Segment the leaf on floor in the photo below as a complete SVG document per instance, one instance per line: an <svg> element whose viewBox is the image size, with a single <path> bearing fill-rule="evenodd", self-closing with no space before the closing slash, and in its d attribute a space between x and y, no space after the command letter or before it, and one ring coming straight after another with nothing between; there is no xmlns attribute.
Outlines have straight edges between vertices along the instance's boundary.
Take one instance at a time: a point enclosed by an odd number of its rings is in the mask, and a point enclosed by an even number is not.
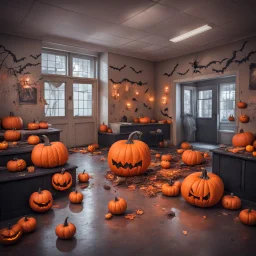
<svg viewBox="0 0 256 256"><path fill-rule="evenodd" d="M140 209L136 210L136 214L139 215L141 215L145 212L142 210L138 210Z"/></svg>
<svg viewBox="0 0 256 256"><path fill-rule="evenodd" d="M113 215L111 213L107 213L106 215L105 213L105 219L111 219Z"/></svg>
<svg viewBox="0 0 256 256"><path fill-rule="evenodd" d="M160 208L164 211L166 211L166 208Z"/></svg>
<svg viewBox="0 0 256 256"><path fill-rule="evenodd" d="M132 191L136 189L136 186L134 185L129 185L128 188L131 192Z"/></svg>
<svg viewBox="0 0 256 256"><path fill-rule="evenodd" d="M61 207L57 204L54 204L54 206L53 204L51 208L59 208Z"/></svg>
<svg viewBox="0 0 256 256"><path fill-rule="evenodd" d="M183 231L183 233L185 236L189 233L187 231Z"/></svg>
<svg viewBox="0 0 256 256"><path fill-rule="evenodd" d="M83 189L87 188L89 185L89 183L84 184L80 185L80 188Z"/></svg>
<svg viewBox="0 0 256 256"><path fill-rule="evenodd" d="M207 219L207 216L203 216L203 220Z"/></svg>
<svg viewBox="0 0 256 256"><path fill-rule="evenodd" d="M105 190L110 190L112 188L110 187L111 186L105 185L103 186Z"/></svg>
<svg viewBox="0 0 256 256"><path fill-rule="evenodd" d="M222 212L221 211L222 215L227 216L231 214L226 212Z"/></svg>
<svg viewBox="0 0 256 256"><path fill-rule="evenodd" d="M113 180L115 177L113 174L109 173L106 175L106 179L111 180Z"/></svg>
<svg viewBox="0 0 256 256"><path fill-rule="evenodd" d="M136 215L135 213L130 213L132 214L127 214L124 216L126 219L133 220L135 219Z"/></svg>

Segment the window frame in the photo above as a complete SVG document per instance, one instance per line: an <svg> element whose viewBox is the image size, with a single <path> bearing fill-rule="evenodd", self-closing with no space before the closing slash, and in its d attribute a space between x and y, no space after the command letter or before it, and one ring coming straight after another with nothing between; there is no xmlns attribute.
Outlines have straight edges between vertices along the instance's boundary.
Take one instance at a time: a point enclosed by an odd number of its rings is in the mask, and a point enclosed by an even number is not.
<svg viewBox="0 0 256 256"><path fill-rule="evenodd" d="M212 119L213 117L213 113L211 113L211 117L199 117L199 100L203 101L206 100L211 100L212 102L213 105L213 91L213 90L209 88L204 88L202 89L198 89L197 92L197 100L196 105L197 105L196 109L197 107L196 113L197 111L196 116L196 118L201 119ZM211 98L203 99L199 99L199 92L202 91L212 91L212 95ZM211 111L213 108L213 106L212 104L212 108Z"/></svg>

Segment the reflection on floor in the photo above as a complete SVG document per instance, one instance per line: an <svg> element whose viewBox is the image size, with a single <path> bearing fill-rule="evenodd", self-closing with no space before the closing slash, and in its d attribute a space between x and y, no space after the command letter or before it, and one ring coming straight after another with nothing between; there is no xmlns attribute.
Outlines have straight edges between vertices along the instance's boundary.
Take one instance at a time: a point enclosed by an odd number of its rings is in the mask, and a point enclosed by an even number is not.
<svg viewBox="0 0 256 256"><path fill-rule="evenodd" d="M193 147L194 149L203 150L210 150L215 148L219 148L221 146L218 144L211 144L200 142L190 142L190 143Z"/></svg>

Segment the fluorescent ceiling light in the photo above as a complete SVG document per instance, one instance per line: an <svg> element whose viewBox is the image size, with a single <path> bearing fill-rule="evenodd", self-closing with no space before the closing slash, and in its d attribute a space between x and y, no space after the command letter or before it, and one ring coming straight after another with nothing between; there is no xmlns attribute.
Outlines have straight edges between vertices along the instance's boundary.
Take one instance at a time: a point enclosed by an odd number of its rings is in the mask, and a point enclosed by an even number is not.
<svg viewBox="0 0 256 256"><path fill-rule="evenodd" d="M198 28L184 34L177 37L173 38L168 41L170 41L174 43L184 40L191 37L199 34L209 30L213 28L212 27L208 25L204 25L204 26Z"/></svg>

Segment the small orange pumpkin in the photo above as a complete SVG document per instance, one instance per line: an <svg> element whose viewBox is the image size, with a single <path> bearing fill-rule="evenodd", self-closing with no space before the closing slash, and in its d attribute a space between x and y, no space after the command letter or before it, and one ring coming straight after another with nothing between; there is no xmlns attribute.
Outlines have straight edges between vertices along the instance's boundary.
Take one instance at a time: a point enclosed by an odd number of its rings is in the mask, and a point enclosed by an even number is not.
<svg viewBox="0 0 256 256"><path fill-rule="evenodd" d="M247 103L241 101L241 100L237 103L237 107L241 109L243 109L247 107Z"/></svg>
<svg viewBox="0 0 256 256"><path fill-rule="evenodd" d="M57 190L62 191L69 189L72 185L72 177L70 173L65 171L64 167L60 173L55 173L52 177L52 183L53 187Z"/></svg>
<svg viewBox="0 0 256 256"><path fill-rule="evenodd" d="M150 118L148 117L142 117L139 119L140 123L146 124L150 123Z"/></svg>
<svg viewBox="0 0 256 256"><path fill-rule="evenodd" d="M101 132L107 132L108 128L108 126L104 124L104 121L102 125L101 124L99 129L100 131Z"/></svg>
<svg viewBox="0 0 256 256"><path fill-rule="evenodd" d="M2 120L2 127L7 130L10 130L15 129L19 130L23 128L23 121L21 117L15 116L14 117L13 112L10 112L10 116L4 117Z"/></svg>
<svg viewBox="0 0 256 256"><path fill-rule="evenodd" d="M155 157L156 159L160 159L161 158L161 154L156 154Z"/></svg>
<svg viewBox="0 0 256 256"><path fill-rule="evenodd" d="M37 212L45 212L49 210L52 207L53 201L52 195L50 191L46 190L41 190L41 188L39 188L38 192L36 192L32 193L29 200L29 204L32 209L33 210Z"/></svg>
<svg viewBox="0 0 256 256"><path fill-rule="evenodd" d="M5 245L9 245L14 244L20 239L23 233L22 226L20 224L16 224L12 226L10 225L12 224L8 223L8 227L0 230L0 243Z"/></svg>
<svg viewBox="0 0 256 256"><path fill-rule="evenodd" d="M75 191L74 191L70 193L69 196L69 200L73 203L78 204L82 202L83 200L83 194L79 192Z"/></svg>
<svg viewBox="0 0 256 256"><path fill-rule="evenodd" d="M244 114L243 116L242 114L239 118L239 121L242 123L248 123L250 120L249 116L248 116Z"/></svg>
<svg viewBox="0 0 256 256"><path fill-rule="evenodd" d="M252 155L256 157L256 151L254 151L253 150Z"/></svg>
<svg viewBox="0 0 256 256"><path fill-rule="evenodd" d="M107 133L112 133L112 129L110 128L108 128Z"/></svg>
<svg viewBox="0 0 256 256"><path fill-rule="evenodd" d="M230 195L227 195L222 198L222 206L227 209L234 210L236 210L240 208L241 206L241 201L239 197L233 195L235 194L231 193Z"/></svg>
<svg viewBox="0 0 256 256"><path fill-rule="evenodd" d="M67 216L64 222L64 224L60 224L56 227L55 232L57 236L61 239L67 240L65 239L70 239L75 236L76 231L76 227L73 223L69 223L67 222L68 218Z"/></svg>
<svg viewBox="0 0 256 256"><path fill-rule="evenodd" d="M177 181L170 180L170 181L169 185L168 183L162 185L162 194L166 196L169 196L170 197L179 195L180 193L181 182Z"/></svg>
<svg viewBox="0 0 256 256"><path fill-rule="evenodd" d="M29 233L35 230L36 226L36 219L32 217L28 217L26 214L24 218L23 216L17 223L21 225L24 233Z"/></svg>
<svg viewBox="0 0 256 256"><path fill-rule="evenodd" d="M231 114L228 118L229 121L231 122L235 121L235 117L232 115Z"/></svg>
<svg viewBox="0 0 256 256"><path fill-rule="evenodd" d="M101 148L99 147L101 146L97 143L95 143L91 144L97 149Z"/></svg>
<svg viewBox="0 0 256 256"><path fill-rule="evenodd" d="M8 161L7 166L7 168L9 172L16 172L23 171L26 167L26 162L22 159L13 158L15 159Z"/></svg>
<svg viewBox="0 0 256 256"><path fill-rule="evenodd" d="M31 145L35 145L39 143L40 143L40 139L39 136L35 135L31 135L30 137L29 135L27 142L29 142L27 143Z"/></svg>
<svg viewBox="0 0 256 256"><path fill-rule="evenodd" d="M167 120L167 124L172 124L174 122L171 120Z"/></svg>
<svg viewBox="0 0 256 256"><path fill-rule="evenodd" d="M87 149L88 151L92 153L95 152L96 149L94 145L89 145Z"/></svg>
<svg viewBox="0 0 256 256"><path fill-rule="evenodd" d="M161 161L161 166L163 169L167 169L170 168L171 164L169 161Z"/></svg>
<svg viewBox="0 0 256 256"><path fill-rule="evenodd" d="M48 121L42 121L40 122L39 123L39 128L42 129L48 129L49 127L48 123L46 122Z"/></svg>
<svg viewBox="0 0 256 256"><path fill-rule="evenodd" d="M251 208L249 209L245 209L240 212L239 217L240 221L244 224L252 226L252 225L256 225L256 211Z"/></svg>
<svg viewBox="0 0 256 256"><path fill-rule="evenodd" d="M19 131L15 131L17 130L15 129L11 130L8 130L4 132L4 139L7 141L19 141L21 137L21 133Z"/></svg>
<svg viewBox="0 0 256 256"><path fill-rule="evenodd" d="M181 145L181 148L184 149L191 149L192 146L190 146L192 145L187 142L183 142Z"/></svg>
<svg viewBox="0 0 256 256"><path fill-rule="evenodd" d="M246 147L246 151L249 152L253 152L254 151L254 147L251 145L247 145Z"/></svg>
<svg viewBox="0 0 256 256"><path fill-rule="evenodd" d="M39 129L39 123L34 120L33 122L28 123L28 129L31 130L35 130Z"/></svg>
<svg viewBox="0 0 256 256"><path fill-rule="evenodd" d="M152 119L151 118L150 123L156 123L156 120Z"/></svg>
<svg viewBox="0 0 256 256"><path fill-rule="evenodd" d="M172 155L168 154L164 154L166 155L162 155L161 160L164 161L169 161L169 163L172 159Z"/></svg>
<svg viewBox="0 0 256 256"><path fill-rule="evenodd" d="M4 141L0 143L0 150L4 150L8 148L9 146L8 142L6 141Z"/></svg>
<svg viewBox="0 0 256 256"><path fill-rule="evenodd" d="M210 158L210 156L209 152L204 152L203 155L204 158Z"/></svg>
<svg viewBox="0 0 256 256"><path fill-rule="evenodd" d="M111 214L119 215L124 213L126 211L127 207L127 202L122 198L115 197L115 199L110 201L108 204L108 209Z"/></svg>
<svg viewBox="0 0 256 256"><path fill-rule="evenodd" d="M189 150L185 150L182 155L182 161L187 165L192 166L197 165L202 163L203 159L203 158L202 154L198 151Z"/></svg>
<svg viewBox="0 0 256 256"><path fill-rule="evenodd" d="M85 172L85 169L83 172L78 174L78 178L80 182L88 182L89 178L90 178L88 173Z"/></svg>
<svg viewBox="0 0 256 256"><path fill-rule="evenodd" d="M135 123L139 123L139 118L134 118L133 121Z"/></svg>
<svg viewBox="0 0 256 256"><path fill-rule="evenodd" d="M176 150L178 154L181 154L186 150L182 149L178 149Z"/></svg>

